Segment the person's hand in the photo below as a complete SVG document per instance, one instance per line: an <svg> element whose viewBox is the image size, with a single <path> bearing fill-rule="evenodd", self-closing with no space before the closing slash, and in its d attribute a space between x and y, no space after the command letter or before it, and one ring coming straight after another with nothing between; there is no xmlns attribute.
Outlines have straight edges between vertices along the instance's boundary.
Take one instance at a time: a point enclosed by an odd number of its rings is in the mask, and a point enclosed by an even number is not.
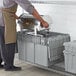
<svg viewBox="0 0 76 76"><path fill-rule="evenodd" d="M19 18L15 13L14 15L15 19L19 19Z"/></svg>
<svg viewBox="0 0 76 76"><path fill-rule="evenodd" d="M46 21L42 21L41 24L42 27L48 28L49 26L49 25Z"/></svg>
<svg viewBox="0 0 76 76"><path fill-rule="evenodd" d="M14 19L19 19L19 18L16 14L12 13L11 16L12 17L16 18Z"/></svg>

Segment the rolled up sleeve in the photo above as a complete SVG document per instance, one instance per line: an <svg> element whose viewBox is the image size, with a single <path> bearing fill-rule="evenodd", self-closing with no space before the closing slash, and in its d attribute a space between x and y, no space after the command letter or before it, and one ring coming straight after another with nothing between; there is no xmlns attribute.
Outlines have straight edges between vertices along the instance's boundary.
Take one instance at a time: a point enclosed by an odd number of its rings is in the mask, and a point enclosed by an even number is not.
<svg viewBox="0 0 76 76"><path fill-rule="evenodd" d="M33 13L34 7L28 0L13 0L25 10L31 14Z"/></svg>

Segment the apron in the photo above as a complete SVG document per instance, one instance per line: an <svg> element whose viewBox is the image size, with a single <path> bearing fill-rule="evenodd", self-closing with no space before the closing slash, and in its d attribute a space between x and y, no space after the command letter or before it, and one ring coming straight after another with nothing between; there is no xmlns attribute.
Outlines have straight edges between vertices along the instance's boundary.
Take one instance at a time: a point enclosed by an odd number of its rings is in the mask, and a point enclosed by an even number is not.
<svg viewBox="0 0 76 76"><path fill-rule="evenodd" d="M5 44L14 43L16 43L16 21L15 17L11 16L16 13L17 9L17 5L15 5L9 8L4 8L2 9L2 13L4 18L5 30L4 36L5 38Z"/></svg>

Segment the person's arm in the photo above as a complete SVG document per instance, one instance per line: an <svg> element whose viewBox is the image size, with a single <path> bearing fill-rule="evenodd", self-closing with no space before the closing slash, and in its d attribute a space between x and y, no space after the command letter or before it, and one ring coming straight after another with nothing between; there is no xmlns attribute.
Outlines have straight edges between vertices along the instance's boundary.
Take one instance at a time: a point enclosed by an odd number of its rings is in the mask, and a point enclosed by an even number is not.
<svg viewBox="0 0 76 76"><path fill-rule="evenodd" d="M43 27L47 28L48 27L48 23L42 19L42 18L34 7L28 0L13 0L18 4L25 10L31 14L38 20L40 21Z"/></svg>
<svg viewBox="0 0 76 76"><path fill-rule="evenodd" d="M38 20L40 21L43 27L47 28L49 26L47 22L41 17L35 8L34 9L32 15Z"/></svg>

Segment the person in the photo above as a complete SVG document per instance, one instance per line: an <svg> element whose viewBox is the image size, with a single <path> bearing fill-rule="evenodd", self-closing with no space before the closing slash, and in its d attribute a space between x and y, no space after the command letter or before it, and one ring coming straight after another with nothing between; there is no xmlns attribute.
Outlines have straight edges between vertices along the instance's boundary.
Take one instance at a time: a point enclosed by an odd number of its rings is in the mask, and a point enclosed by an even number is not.
<svg viewBox="0 0 76 76"><path fill-rule="evenodd" d="M20 18L18 17L17 17L15 13L16 13L17 9L18 4L19 5L25 10L29 13L33 15L34 17L40 21L43 27L47 28L48 27L48 23L41 17L33 5L27 0L3 0L3 6L4 7L0 8L0 42L1 46L0 53L0 67L2 67L4 66L5 71L17 71L21 70L21 67L18 67L14 66L14 57L15 51L16 37L16 19ZM4 65L2 66L2 61L4 61Z"/></svg>

